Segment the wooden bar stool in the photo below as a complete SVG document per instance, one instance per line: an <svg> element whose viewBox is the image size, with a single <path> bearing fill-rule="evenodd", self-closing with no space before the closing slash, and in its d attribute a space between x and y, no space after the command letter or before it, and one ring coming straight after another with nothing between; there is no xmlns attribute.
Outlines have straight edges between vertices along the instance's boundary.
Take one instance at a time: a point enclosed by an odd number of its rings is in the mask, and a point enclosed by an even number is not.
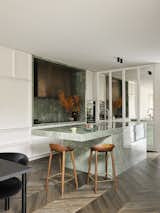
<svg viewBox="0 0 160 213"><path fill-rule="evenodd" d="M73 151L74 149L70 147L63 146L59 144L50 144L50 154L48 166L48 174L46 180L46 191L48 191L48 183L50 179L52 179L57 176L61 176L61 182L60 180L61 186L61 194L63 198L64 190L64 183L71 181L73 176L72 175L67 173L65 174L65 159L66 152L69 152L70 154L73 167L73 174L74 176L76 189L78 189L78 182L76 169L75 164L74 153ZM60 166L61 172L51 176L51 167L54 151L58 153L61 153L60 158ZM67 176L71 178L65 181L65 175Z"/></svg>
<svg viewBox="0 0 160 213"><path fill-rule="evenodd" d="M97 183L99 182L110 181L114 181L114 187L116 191L117 189L117 180L115 167L115 163L114 159L113 150L115 146L114 144L102 144L100 145L96 145L90 148L90 154L88 162L88 171L87 184L89 184L89 179L91 179L93 180L95 184L95 188L94 189L96 194L97 190ZM98 181L98 152L102 152L105 153L106 174L105 179L106 180L100 181ZM113 176L112 180L108 180L108 156L109 158L108 154L110 154L112 162L112 170ZM95 152L95 172L94 179L92 176L90 172L91 168L91 164L93 152Z"/></svg>

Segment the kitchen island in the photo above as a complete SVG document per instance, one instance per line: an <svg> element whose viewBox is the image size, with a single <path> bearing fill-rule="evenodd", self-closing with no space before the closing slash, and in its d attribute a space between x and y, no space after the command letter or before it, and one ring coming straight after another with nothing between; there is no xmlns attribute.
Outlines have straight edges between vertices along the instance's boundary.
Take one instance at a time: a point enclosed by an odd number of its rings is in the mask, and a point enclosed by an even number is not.
<svg viewBox="0 0 160 213"><path fill-rule="evenodd" d="M60 144L73 146L75 150L76 169L80 171L87 172L88 168L88 164L89 148L94 145L99 144L107 143L111 143L115 145L114 156L115 154L115 159L117 174L119 174L146 158L146 124L142 123L130 122L123 123L117 122L111 123L103 123L95 124L90 128L86 128L86 124L70 126L49 128L38 129L32 130L32 134L35 135L53 138L53 142L58 139ZM105 174L104 158L103 154L99 154L99 162L98 166L99 172L100 176ZM70 162L69 157L66 162L66 167L72 168L71 162ZM92 163L92 167L91 171L94 172L94 163ZM109 172L111 172L111 161L109 164ZM76 132L73 132L73 127L76 127Z"/></svg>

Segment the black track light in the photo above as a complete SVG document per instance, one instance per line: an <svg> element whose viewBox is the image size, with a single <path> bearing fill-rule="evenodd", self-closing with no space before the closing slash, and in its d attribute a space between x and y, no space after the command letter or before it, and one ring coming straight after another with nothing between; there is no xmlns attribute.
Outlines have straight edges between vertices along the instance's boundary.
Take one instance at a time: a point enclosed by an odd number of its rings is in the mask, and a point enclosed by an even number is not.
<svg viewBox="0 0 160 213"><path fill-rule="evenodd" d="M121 63L122 64L123 63L123 59L119 57L117 57L117 63Z"/></svg>
<svg viewBox="0 0 160 213"><path fill-rule="evenodd" d="M148 71L148 75L152 75L152 72L150 71Z"/></svg>
<svg viewBox="0 0 160 213"><path fill-rule="evenodd" d="M123 63L123 59L121 57L120 62L121 63Z"/></svg>

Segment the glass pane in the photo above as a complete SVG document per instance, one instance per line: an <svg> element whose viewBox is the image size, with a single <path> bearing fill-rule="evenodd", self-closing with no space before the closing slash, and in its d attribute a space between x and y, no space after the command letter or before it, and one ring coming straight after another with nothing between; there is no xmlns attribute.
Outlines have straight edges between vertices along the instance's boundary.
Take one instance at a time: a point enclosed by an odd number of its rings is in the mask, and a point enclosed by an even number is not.
<svg viewBox="0 0 160 213"><path fill-rule="evenodd" d="M131 120L136 120L137 118L137 107L136 109L137 103L137 70L126 70L125 78L126 82L126 112L126 117L130 119Z"/></svg>
<svg viewBox="0 0 160 213"><path fill-rule="evenodd" d="M105 113L106 115L105 110L106 94L106 76L104 74L100 74L99 77L99 93L98 97L99 101L98 99L99 103L98 103L99 105L99 120L105 120Z"/></svg>
<svg viewBox="0 0 160 213"><path fill-rule="evenodd" d="M109 118L110 113L109 108L109 74L106 74L106 120L110 119Z"/></svg>
<svg viewBox="0 0 160 213"><path fill-rule="evenodd" d="M153 78L152 71L149 69L144 69L146 70L141 70L140 75L140 119L143 120L152 120L153 118Z"/></svg>
<svg viewBox="0 0 160 213"><path fill-rule="evenodd" d="M94 123L95 121L95 101L91 100L89 101L87 101L87 123Z"/></svg>
<svg viewBox="0 0 160 213"><path fill-rule="evenodd" d="M122 72L120 71L118 72L113 72L112 75L112 114L113 118L122 118Z"/></svg>
<svg viewBox="0 0 160 213"><path fill-rule="evenodd" d="M101 120L105 120L105 102L103 101L99 101L99 119Z"/></svg>

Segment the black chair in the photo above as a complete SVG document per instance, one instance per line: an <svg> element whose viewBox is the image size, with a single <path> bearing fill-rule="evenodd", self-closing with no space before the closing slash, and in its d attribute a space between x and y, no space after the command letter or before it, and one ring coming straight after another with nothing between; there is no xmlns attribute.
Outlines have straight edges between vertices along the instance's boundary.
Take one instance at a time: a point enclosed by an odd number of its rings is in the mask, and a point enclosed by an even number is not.
<svg viewBox="0 0 160 213"><path fill-rule="evenodd" d="M20 180L16 177L14 177L4 181L0 181L0 199L5 199L5 211L9 210L10 206L9 198L14 195L18 193L20 190L22 186L22 184ZM28 163L28 157L26 155L19 153L0 153L0 159L2 159L15 162L15 163L19 163L23 165L27 165Z"/></svg>

